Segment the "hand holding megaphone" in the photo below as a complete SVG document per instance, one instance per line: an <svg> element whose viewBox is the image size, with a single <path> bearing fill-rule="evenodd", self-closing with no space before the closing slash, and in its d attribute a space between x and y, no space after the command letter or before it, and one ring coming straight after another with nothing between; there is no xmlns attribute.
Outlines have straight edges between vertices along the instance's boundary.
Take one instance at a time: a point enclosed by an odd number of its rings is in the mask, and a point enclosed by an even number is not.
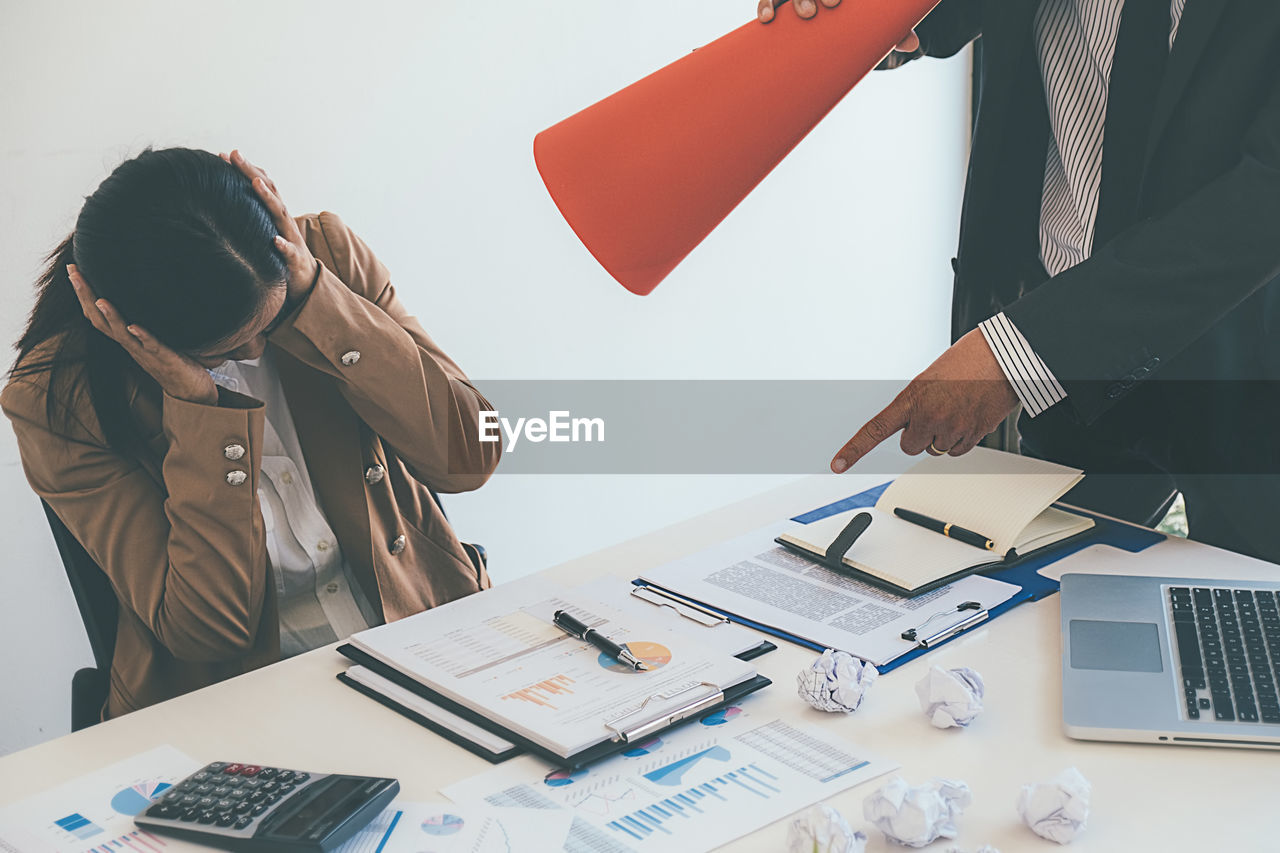
<svg viewBox="0 0 1280 853"><path fill-rule="evenodd" d="M757 12L758 20L762 23L768 23L774 19L775 8L778 4L787 2L787 0L759 0ZM797 16L802 19L809 19L817 15L817 3L813 0L791 0ZM913 29L894 49L903 53L912 53L919 49L921 43ZM822 5L828 8L835 8L842 0L821 0Z"/></svg>

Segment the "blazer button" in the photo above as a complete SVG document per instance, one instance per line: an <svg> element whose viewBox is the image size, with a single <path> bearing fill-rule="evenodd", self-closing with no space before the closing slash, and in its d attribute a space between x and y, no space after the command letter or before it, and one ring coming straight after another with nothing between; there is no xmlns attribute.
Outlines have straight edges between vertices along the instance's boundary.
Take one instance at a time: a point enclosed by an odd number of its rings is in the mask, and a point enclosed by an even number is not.
<svg viewBox="0 0 1280 853"><path fill-rule="evenodd" d="M340 359L343 366L353 366L358 363L361 357L361 352L354 350L343 353Z"/></svg>
<svg viewBox="0 0 1280 853"><path fill-rule="evenodd" d="M226 459L233 461L239 461L245 454L245 448L239 444L229 444L224 449L224 455Z"/></svg>
<svg viewBox="0 0 1280 853"><path fill-rule="evenodd" d="M391 555L398 556L403 553L407 546L407 539L403 534L398 536L390 543L389 550Z"/></svg>
<svg viewBox="0 0 1280 853"><path fill-rule="evenodd" d="M239 470L232 470L226 474L226 481L229 485L238 486L244 483L247 479L247 475L245 471Z"/></svg>
<svg viewBox="0 0 1280 853"><path fill-rule="evenodd" d="M364 476L367 483L372 484L377 484L385 477L385 469L380 465L373 465L367 469Z"/></svg>

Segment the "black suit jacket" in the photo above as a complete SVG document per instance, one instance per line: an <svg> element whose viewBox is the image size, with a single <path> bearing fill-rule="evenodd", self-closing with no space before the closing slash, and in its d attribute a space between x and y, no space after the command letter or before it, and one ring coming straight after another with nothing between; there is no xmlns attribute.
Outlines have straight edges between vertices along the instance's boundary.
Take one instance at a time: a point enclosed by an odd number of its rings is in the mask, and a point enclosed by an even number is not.
<svg viewBox="0 0 1280 853"><path fill-rule="evenodd" d="M1063 384L1076 419L1090 425L1156 379L1207 380L1272 380L1280 378L1280 216L1280 3L1275 0L1187 0L1158 100L1143 165L1139 218L1085 262L1042 283L1027 276L1027 267L1039 257L1038 227L1049 124L1031 24L1039 0L943 0L918 28L924 55L950 56L981 35L982 81L965 194L953 303L953 332L957 337L1003 309Z"/></svg>

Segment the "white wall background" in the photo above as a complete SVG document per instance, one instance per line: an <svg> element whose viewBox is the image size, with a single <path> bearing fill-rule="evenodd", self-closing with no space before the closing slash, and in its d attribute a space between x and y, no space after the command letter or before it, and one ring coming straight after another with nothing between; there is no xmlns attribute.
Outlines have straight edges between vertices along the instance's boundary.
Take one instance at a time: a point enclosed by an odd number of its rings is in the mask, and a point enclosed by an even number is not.
<svg viewBox="0 0 1280 853"><path fill-rule="evenodd" d="M555 211L532 165L534 133L751 18L752 0L618 0L556 3L287 0L225 2L0 0L0 278L0 339L12 342L21 330L42 256L71 230L81 200L120 161L150 145L242 150L269 169L293 211L338 211L381 254L408 305L473 378L909 378L946 345L950 280L966 145L968 62L922 63L867 79L654 294L642 300L627 293L598 268ZM527 477L499 474L484 490L446 502L462 536L489 546L496 580L507 580L769 487L779 477ZM0 754L68 731L70 674L92 660L69 589L36 500L25 485L11 431L0 427L0 538L4 553L0 622ZM832 424L830 445L813 449L816 472L858 424Z"/></svg>

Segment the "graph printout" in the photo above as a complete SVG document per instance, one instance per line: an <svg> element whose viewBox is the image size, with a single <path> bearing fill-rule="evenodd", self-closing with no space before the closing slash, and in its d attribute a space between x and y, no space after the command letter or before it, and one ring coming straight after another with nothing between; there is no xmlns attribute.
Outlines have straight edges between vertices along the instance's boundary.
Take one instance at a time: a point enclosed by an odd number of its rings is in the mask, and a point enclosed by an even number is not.
<svg viewBox="0 0 1280 853"><path fill-rule="evenodd" d="M564 595L559 588L537 577L513 582L351 637L351 644L461 704L484 711L506 726L566 757L613 736L606 724L636 712L651 697L644 714L651 716L668 707L675 708L754 676L755 667L707 646L696 637L673 630L660 622L622 614L575 595ZM611 639L628 645L651 669L638 673L554 626L551 616L562 608ZM622 723L634 726L641 721L638 716Z"/></svg>
<svg viewBox="0 0 1280 853"><path fill-rule="evenodd" d="M510 853L558 853L563 849L572 817L565 811L547 811L533 812L487 806L461 806L449 803L406 803L397 800L363 829L341 846L335 853Z"/></svg>
<svg viewBox="0 0 1280 853"><path fill-rule="evenodd" d="M132 819L173 784L204 766L172 747L163 746L138 755L6 807L0 813L0 851L28 853L184 853L202 848L156 835L136 827Z"/></svg>
<svg viewBox="0 0 1280 853"><path fill-rule="evenodd" d="M864 750L816 728L752 715L749 702L709 714L695 724L638 744L618 756L575 772L560 771L529 755L517 758L443 790L446 795L458 803L569 811L574 819L565 850L571 853L621 853L628 850L673 853L711 849L896 768L895 764L871 756Z"/></svg>

